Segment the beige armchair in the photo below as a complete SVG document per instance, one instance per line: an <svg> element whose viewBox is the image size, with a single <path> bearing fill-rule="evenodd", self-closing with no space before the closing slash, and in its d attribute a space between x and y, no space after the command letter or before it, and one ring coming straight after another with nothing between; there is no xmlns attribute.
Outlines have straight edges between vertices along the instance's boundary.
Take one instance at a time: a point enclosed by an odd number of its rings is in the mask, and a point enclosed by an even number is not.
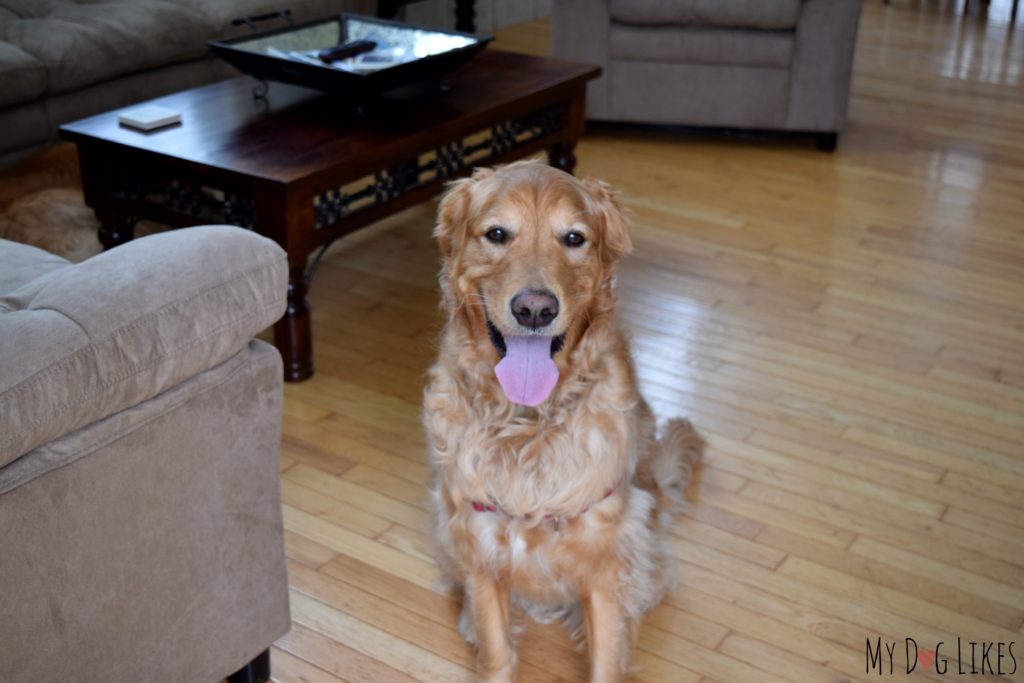
<svg viewBox="0 0 1024 683"><path fill-rule="evenodd" d="M845 119L861 0L555 0L552 24L552 55L597 64L604 69L602 77L588 86L587 114L590 119L732 128L779 130L816 133L820 148L833 150Z"/></svg>
<svg viewBox="0 0 1024 683"><path fill-rule="evenodd" d="M279 488L282 369L278 351L252 337L280 317L286 305L287 261L275 243L238 228L219 226L179 230L137 240L75 265L33 247L0 240L0 679L6 683L38 683L55 681L215 683L241 669L244 681L266 664L265 650L290 627Z"/></svg>

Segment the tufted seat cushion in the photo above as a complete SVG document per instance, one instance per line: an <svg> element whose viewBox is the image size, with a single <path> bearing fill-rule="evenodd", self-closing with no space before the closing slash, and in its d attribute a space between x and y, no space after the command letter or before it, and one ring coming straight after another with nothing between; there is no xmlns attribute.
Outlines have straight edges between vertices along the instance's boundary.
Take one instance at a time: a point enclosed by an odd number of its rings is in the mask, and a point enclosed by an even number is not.
<svg viewBox="0 0 1024 683"><path fill-rule="evenodd" d="M11 43L0 42L0 85L0 107L34 100L45 92L47 85L47 75L45 66L35 58ZM4 21L0 17L0 25Z"/></svg>
<svg viewBox="0 0 1024 683"><path fill-rule="evenodd" d="M72 266L70 262L61 257L35 247L5 240L0 240L0 314L11 310L2 298L5 293L13 291L22 285L55 270Z"/></svg>
<svg viewBox="0 0 1024 683"><path fill-rule="evenodd" d="M613 21L635 24L656 25L662 24L711 26L768 30L790 30L796 27L799 19L802 1L798 0L611 0L609 12Z"/></svg>
<svg viewBox="0 0 1024 683"><path fill-rule="evenodd" d="M254 335L281 317L286 305L287 267L285 254L274 242L242 229L226 226L208 226L174 231L136 240L75 265L35 248L0 240L0 410L4 428L0 432L0 467L55 438L151 398L238 353Z"/></svg>
<svg viewBox="0 0 1024 683"><path fill-rule="evenodd" d="M721 65L767 66L788 68L792 60L795 42L793 33L776 31L731 30L698 26L672 26L644 27L615 23L611 28L609 38L609 53L612 58L635 61Z"/></svg>

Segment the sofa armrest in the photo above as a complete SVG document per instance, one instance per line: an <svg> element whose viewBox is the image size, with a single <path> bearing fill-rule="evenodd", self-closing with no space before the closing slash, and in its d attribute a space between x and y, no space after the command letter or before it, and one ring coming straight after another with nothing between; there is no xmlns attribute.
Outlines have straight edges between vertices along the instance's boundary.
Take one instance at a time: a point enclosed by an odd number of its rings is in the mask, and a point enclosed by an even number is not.
<svg viewBox="0 0 1024 683"><path fill-rule="evenodd" d="M601 76L587 84L586 117L592 119L607 119L611 111L608 99L608 74L610 31L610 18L608 0L554 0L551 26L551 55L560 58L600 66L602 70Z"/></svg>
<svg viewBox="0 0 1024 683"><path fill-rule="evenodd" d="M0 679L5 683L76 681L82 683L213 683L236 671L289 629L288 592L279 489L283 369L277 349L255 340L231 358L157 396L37 448L0 471L0 575L4 591L0 604Z"/></svg>
<svg viewBox="0 0 1024 683"><path fill-rule="evenodd" d="M790 90L786 129L819 132L839 132L845 120L851 82L855 44L862 1L858 0L804 0L796 34L796 43L790 79Z"/></svg>
<svg viewBox="0 0 1024 683"><path fill-rule="evenodd" d="M55 270L0 295L0 343L0 466L55 438L151 398L238 353L256 333L274 323L286 309L288 267L285 254L274 242L242 229L226 226L209 226L168 232L133 241L77 265Z"/></svg>

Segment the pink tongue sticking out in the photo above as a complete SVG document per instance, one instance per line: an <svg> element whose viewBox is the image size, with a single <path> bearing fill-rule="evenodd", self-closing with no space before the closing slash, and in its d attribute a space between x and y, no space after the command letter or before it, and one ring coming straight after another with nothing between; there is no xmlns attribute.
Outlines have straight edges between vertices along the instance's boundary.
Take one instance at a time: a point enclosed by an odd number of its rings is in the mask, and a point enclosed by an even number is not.
<svg viewBox="0 0 1024 683"><path fill-rule="evenodd" d="M559 375L557 367L551 358L551 348L552 338L548 336L505 336L506 355L495 367L495 373L508 399L515 403L533 407L538 405L547 399L557 382Z"/></svg>

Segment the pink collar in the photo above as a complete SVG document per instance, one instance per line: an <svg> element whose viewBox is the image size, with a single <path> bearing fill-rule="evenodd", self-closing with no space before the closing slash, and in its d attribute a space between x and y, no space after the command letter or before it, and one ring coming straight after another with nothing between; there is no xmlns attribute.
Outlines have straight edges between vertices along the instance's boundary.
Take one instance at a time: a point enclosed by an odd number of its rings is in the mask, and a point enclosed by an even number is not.
<svg viewBox="0 0 1024 683"><path fill-rule="evenodd" d="M477 512L491 512L500 513L507 517L516 518L515 516L509 514L502 508L498 505L485 503L475 500L471 502L473 510ZM587 503L576 516L586 513L593 505L606 499L612 496L621 483L621 479L611 487L606 490L602 498L594 503ZM552 514L544 515L544 520L549 521L553 521L556 529L560 527L561 518ZM528 520L533 516L528 514L519 517L524 520Z"/></svg>

